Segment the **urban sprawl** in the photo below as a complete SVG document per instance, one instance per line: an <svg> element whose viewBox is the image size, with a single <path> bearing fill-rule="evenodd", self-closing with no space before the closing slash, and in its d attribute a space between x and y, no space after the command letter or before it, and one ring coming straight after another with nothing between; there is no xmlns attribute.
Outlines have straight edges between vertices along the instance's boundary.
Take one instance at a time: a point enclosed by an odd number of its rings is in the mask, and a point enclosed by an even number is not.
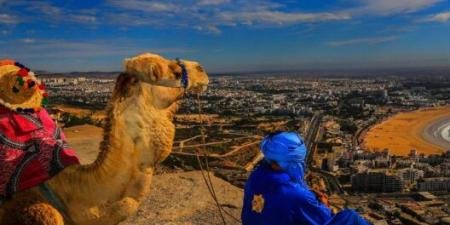
<svg viewBox="0 0 450 225"><path fill-rule="evenodd" d="M374 125L397 113L423 108L444 106L450 104L450 72L441 71L423 72L403 75L406 71L394 71L362 76L344 74L338 75L306 73L294 74L257 74L212 76L208 91L200 96L186 96L176 120L177 132L172 155L163 163L167 168L187 170L198 168L193 158L200 150L210 162L211 169L219 176L240 187L244 184L249 172L262 157L258 150L259 140L268 132L284 129L296 130L302 134L309 149L308 162L309 170L308 179L312 187L327 193L334 208L354 208L374 224L450 224L450 146L440 155L423 155L420 149L411 149L409 155L401 156L392 154L392 149L368 149L363 145L364 133ZM106 105L115 83L114 74L83 74L69 75L51 74L42 77L50 93L51 108L66 114L63 106L79 107L101 112ZM84 115L80 120L97 125L101 124L101 119ZM61 123L69 126L78 115L64 115Z"/></svg>

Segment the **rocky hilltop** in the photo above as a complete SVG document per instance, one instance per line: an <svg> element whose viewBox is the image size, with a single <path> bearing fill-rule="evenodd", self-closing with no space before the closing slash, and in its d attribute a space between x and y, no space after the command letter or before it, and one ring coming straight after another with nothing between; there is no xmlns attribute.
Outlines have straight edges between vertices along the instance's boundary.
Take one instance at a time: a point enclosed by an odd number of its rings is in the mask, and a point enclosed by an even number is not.
<svg viewBox="0 0 450 225"><path fill-rule="evenodd" d="M137 213L132 217L121 223L120 225L217 225L223 224L215 202L210 194L200 171L194 171L190 172L184 172L164 173L154 176L151 189L151 193L142 203ZM65 133L68 139L69 144L77 151L81 159L82 163L90 163L96 158L99 144L102 138L102 128L87 125L65 128ZM241 224L235 219L240 219L240 213L242 205L243 190L236 187L225 181L210 174L212 183L219 201L222 207L226 212L224 216L228 225Z"/></svg>
<svg viewBox="0 0 450 225"><path fill-rule="evenodd" d="M154 176L151 194L144 200L135 216L134 216L119 225L219 225L223 224L216 205L209 192L199 171L188 172L165 174ZM211 179L215 189L217 197L224 210L232 216L225 214L224 216L228 225L241 224L233 218L240 219L240 214L242 203L243 191L240 189L212 175Z"/></svg>

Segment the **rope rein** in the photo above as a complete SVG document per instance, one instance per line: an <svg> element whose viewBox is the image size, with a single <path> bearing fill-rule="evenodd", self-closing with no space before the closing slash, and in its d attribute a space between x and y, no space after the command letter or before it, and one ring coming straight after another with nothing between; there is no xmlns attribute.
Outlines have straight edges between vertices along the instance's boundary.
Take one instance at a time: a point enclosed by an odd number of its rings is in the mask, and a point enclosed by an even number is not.
<svg viewBox="0 0 450 225"><path fill-rule="evenodd" d="M198 149L196 149L196 158L200 168L203 179L206 185L211 196L216 204L219 214L224 225L227 225L223 214L222 211L223 210L217 198L217 196L214 189L214 186L211 180L210 176L210 172L208 164L208 154L206 150L205 152L204 146L206 142L206 139L205 130L202 112L202 106L200 98L200 94L198 94L197 97L198 112L199 118L201 122L200 129L200 133L202 141L202 146L200 147L204 155L205 159L206 168L204 170L203 163L200 158L200 153ZM207 175L204 174L206 173Z"/></svg>
<svg viewBox="0 0 450 225"><path fill-rule="evenodd" d="M224 209L222 207L218 199L211 177L210 173L209 160L208 162L209 155L208 151L205 150L204 147L206 143L206 136L205 132L206 130L203 119L202 105L200 97L201 97L198 93L196 101L197 99L198 114L201 122L200 129L200 135L202 140L201 151L203 153L204 161L203 163L199 155L201 154L198 148L196 148L196 158L202 174L203 179L207 187L209 192L215 203L220 216L222 221L224 225L227 225L224 215L224 213L226 214L237 222L241 224L241 220L238 219Z"/></svg>

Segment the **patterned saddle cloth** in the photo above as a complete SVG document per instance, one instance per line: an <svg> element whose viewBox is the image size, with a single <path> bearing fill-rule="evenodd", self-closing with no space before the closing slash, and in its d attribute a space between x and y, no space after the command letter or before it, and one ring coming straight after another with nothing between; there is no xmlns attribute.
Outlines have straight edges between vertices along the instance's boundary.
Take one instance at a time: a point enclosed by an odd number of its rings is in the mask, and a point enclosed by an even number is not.
<svg viewBox="0 0 450 225"><path fill-rule="evenodd" d="M69 165L79 164L79 160L74 151L68 147L64 135L60 129L49 115L45 109L43 109L36 113L17 113L0 106L0 203L9 198L15 193L26 189L34 187L46 181Z"/></svg>

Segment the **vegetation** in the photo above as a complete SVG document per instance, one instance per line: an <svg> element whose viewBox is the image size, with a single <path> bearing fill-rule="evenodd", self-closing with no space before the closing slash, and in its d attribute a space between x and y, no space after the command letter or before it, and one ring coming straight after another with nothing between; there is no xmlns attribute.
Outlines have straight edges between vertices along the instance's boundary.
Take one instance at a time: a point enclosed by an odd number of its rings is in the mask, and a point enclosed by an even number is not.
<svg viewBox="0 0 450 225"><path fill-rule="evenodd" d="M345 120L340 120L339 122L342 131L347 132L351 134L355 134L358 129L358 128L355 122L352 122L354 121L343 119Z"/></svg>
<svg viewBox="0 0 450 225"><path fill-rule="evenodd" d="M62 113L61 119L64 124L65 127L70 127L75 126L88 124L93 125L99 126L101 122L95 121L89 116L85 116L79 117L68 113L64 113L63 115Z"/></svg>

